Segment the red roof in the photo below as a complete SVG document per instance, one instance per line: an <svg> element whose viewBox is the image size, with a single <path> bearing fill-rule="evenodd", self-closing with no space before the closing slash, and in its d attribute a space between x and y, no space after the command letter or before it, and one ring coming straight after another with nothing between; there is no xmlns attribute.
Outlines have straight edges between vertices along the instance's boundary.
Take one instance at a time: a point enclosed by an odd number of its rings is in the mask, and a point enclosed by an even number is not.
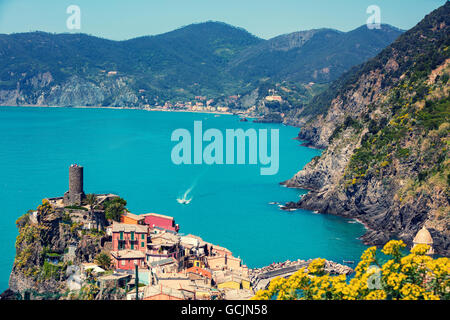
<svg viewBox="0 0 450 320"><path fill-rule="evenodd" d="M195 266L191 267L186 270L186 273L193 273L198 274L200 275L211 279L212 277L211 272L202 268Z"/></svg>

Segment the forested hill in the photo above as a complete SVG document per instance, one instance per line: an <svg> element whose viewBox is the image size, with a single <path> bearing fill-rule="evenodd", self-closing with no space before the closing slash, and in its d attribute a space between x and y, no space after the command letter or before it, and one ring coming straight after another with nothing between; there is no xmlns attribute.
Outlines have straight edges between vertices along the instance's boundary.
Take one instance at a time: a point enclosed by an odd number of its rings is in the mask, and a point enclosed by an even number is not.
<svg viewBox="0 0 450 320"><path fill-rule="evenodd" d="M399 238L410 244L416 233L424 226L431 232L437 252L444 255L450 255L450 163L449 159L450 119L449 75L450 71L450 2L429 14L416 26L402 35L374 58L344 75L330 86L328 90L314 98L312 103L297 115L309 119L306 125L301 129L300 138L315 146L326 148L321 156L316 158L285 184L312 190L294 206L357 218L365 223L369 229L363 239L368 243L381 245L394 238Z"/></svg>
<svg viewBox="0 0 450 320"><path fill-rule="evenodd" d="M125 41L113 41L82 34L52 34L40 32L0 35L0 105L36 104L41 105L64 105L140 106L175 99L184 100L199 95L213 98L222 95L232 95L250 91L263 79L267 81L291 80L298 82L327 82L334 79L351 67L373 56L393 41L402 31L385 25L379 30L370 30L365 26L346 33L328 29L315 30L285 35L268 40L259 39L242 29L218 22L207 22L187 26L161 35L142 37Z"/></svg>
<svg viewBox="0 0 450 320"><path fill-rule="evenodd" d="M280 81L316 82L323 83L333 81L353 66L364 62L379 53L381 49L393 42L403 31L388 25L381 25L379 29L370 30L365 25L346 33L331 29L320 29L296 32L276 37L253 46L234 58L231 64L231 72L244 78L262 78L267 77Z"/></svg>

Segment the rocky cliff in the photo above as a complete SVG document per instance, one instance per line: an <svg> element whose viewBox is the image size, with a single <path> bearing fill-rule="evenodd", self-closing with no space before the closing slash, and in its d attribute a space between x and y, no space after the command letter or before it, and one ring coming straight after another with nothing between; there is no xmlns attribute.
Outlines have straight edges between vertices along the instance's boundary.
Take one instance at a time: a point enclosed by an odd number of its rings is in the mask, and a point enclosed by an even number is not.
<svg viewBox="0 0 450 320"><path fill-rule="evenodd" d="M449 188L450 166L448 145L450 140L449 93L450 51L450 4L448 3L428 15L415 27L407 32L373 59L346 74L316 101L329 102L315 105L321 112L313 112L307 108L299 115L300 121L306 122L299 135L299 139L308 141L310 145L325 149L321 157L315 158L302 170L284 184L290 186L312 190L297 203L289 203L288 207L297 207L359 219L370 229L362 238L366 243L381 245L393 238L399 238L411 244L414 235L424 225L431 231L437 252L444 255L450 255L450 223Z"/></svg>
<svg viewBox="0 0 450 320"><path fill-rule="evenodd" d="M143 105L144 101L139 101L137 94L130 84L131 80L126 77L105 76L101 79L96 81L91 81L77 76L73 76L61 83L55 82L51 72L45 71L37 74L28 79L18 82L16 88L8 90L4 89L0 89L0 103L3 105L9 105L60 106L109 106L113 107L126 106L138 106Z"/></svg>
<svg viewBox="0 0 450 320"><path fill-rule="evenodd" d="M67 292L68 268L73 265L92 261L101 249L102 233L82 232L81 224L65 222L64 210L56 210L45 201L36 211L31 211L18 219L17 224L19 232L16 242L16 255L9 282L9 291L24 298L26 292L30 293L34 299L61 299Z"/></svg>

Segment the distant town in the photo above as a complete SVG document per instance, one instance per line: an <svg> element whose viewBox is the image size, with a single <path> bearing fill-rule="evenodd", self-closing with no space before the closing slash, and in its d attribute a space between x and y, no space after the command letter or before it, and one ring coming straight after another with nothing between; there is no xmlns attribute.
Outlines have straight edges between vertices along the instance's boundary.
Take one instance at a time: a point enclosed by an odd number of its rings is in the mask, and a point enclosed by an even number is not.
<svg viewBox="0 0 450 320"><path fill-rule="evenodd" d="M250 115L254 114L256 107L254 106L245 110L235 110L227 106L221 106L215 104L215 99L209 99L205 96L196 96L193 101L170 103L172 102L165 102L163 106L158 105L150 106L148 103L143 106L145 110L158 111L176 111L199 112L221 113L226 114L241 114ZM276 95L270 95L265 97L265 101L269 101L271 102L275 101L279 102L283 102L282 96ZM239 95L235 95L229 96L226 99L232 103L235 103L240 97Z"/></svg>
<svg viewBox="0 0 450 320"><path fill-rule="evenodd" d="M195 96L193 100L181 102L183 101L172 102L168 101L163 103L157 102L158 98L152 103L151 99L146 96L147 91L144 89L138 89L137 94L143 109L151 111L176 111L197 112L250 115L255 116L256 105L244 110L241 110L230 107L236 104L241 97L239 94L222 97L220 99L210 98L201 95ZM284 102L282 96L278 94L275 89L269 89L267 95L263 98L263 102L276 102L280 103ZM106 74L107 77L115 77L119 75L119 71L111 71L101 70L101 73ZM310 82L306 87L310 89L314 84L314 82ZM290 92L289 89L282 87L283 90Z"/></svg>

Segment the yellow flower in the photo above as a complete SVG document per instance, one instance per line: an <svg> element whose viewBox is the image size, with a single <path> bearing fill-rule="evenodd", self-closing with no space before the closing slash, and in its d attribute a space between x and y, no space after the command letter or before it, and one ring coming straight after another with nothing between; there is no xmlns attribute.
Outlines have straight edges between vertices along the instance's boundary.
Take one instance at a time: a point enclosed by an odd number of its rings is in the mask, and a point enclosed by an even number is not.
<svg viewBox="0 0 450 320"><path fill-rule="evenodd" d="M382 252L387 255L396 256L398 256L400 253L401 248L407 247L406 246L402 240L391 240L383 247Z"/></svg>
<svg viewBox="0 0 450 320"><path fill-rule="evenodd" d="M297 271L289 279L279 278L272 280L267 290L262 290L256 293L252 300L265 300L276 298L281 300L296 299L344 299L348 300L367 299L377 300L388 299L396 299L411 300L424 299L429 300L446 299L450 292L450 259L446 258L433 259L424 253L428 250L427 246L416 246L408 256L401 257L401 249L405 247L404 242L395 240L387 243L382 250L394 258L387 261L381 268L381 283L382 287L375 290L369 288L369 279L377 269L371 267L375 261L376 247L368 248L362 255L360 261L355 269L356 274L347 284L345 275L333 276L325 273L325 259L315 259L308 265L308 271L303 268Z"/></svg>
<svg viewBox="0 0 450 320"><path fill-rule="evenodd" d="M323 272L324 271L325 259L317 258L319 259L314 259L308 266L308 270L310 274L319 274Z"/></svg>
<svg viewBox="0 0 450 320"><path fill-rule="evenodd" d="M425 244L416 244L411 251L412 254L421 255L423 255L427 253L430 248L430 246Z"/></svg>
<svg viewBox="0 0 450 320"><path fill-rule="evenodd" d="M387 296L385 292L386 291L380 290L373 290L364 298L367 300L385 300Z"/></svg>
<svg viewBox="0 0 450 320"><path fill-rule="evenodd" d="M423 288L417 285L409 283L408 283L404 285L400 291L403 297L401 298L404 300L417 300L424 295L425 291Z"/></svg>

